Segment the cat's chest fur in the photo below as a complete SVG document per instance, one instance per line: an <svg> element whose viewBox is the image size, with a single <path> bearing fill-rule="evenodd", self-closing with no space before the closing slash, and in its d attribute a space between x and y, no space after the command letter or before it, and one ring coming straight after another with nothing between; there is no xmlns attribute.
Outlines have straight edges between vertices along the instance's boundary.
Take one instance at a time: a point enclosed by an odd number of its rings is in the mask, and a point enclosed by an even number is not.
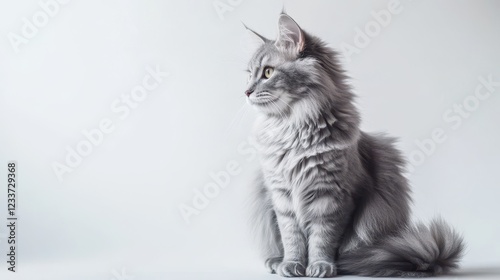
<svg viewBox="0 0 500 280"><path fill-rule="evenodd" d="M333 126L336 120L333 115L327 115L313 122L298 124L291 124L284 120L263 119L259 120L256 126L255 139L260 155L261 166L267 185L272 188L284 188L293 191L303 190L312 186L325 185L333 187L337 184L336 180L347 168L346 155L346 147L338 143L332 136Z"/></svg>

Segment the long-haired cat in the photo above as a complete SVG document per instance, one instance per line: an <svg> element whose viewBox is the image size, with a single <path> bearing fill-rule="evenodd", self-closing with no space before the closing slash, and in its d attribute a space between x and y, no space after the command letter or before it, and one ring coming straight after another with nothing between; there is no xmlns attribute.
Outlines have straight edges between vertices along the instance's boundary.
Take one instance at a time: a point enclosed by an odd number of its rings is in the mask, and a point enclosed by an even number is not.
<svg viewBox="0 0 500 280"><path fill-rule="evenodd" d="M279 34L276 40L269 40L249 29L261 42L248 66L250 74L246 95L248 102L259 111L254 136L260 155L261 168L256 185L254 225L259 230L267 266L271 272L284 276L332 277L338 274L351 274L369 276L391 276L416 277L437 275L457 267L464 245L462 238L441 220L437 219L426 225L409 225L410 203L410 187L404 175L404 160L394 145L394 139L385 136L365 133L359 130L360 117L353 103L354 96L347 82L347 78L336 57L336 53L318 38L302 30L292 18L283 13L279 19Z"/></svg>

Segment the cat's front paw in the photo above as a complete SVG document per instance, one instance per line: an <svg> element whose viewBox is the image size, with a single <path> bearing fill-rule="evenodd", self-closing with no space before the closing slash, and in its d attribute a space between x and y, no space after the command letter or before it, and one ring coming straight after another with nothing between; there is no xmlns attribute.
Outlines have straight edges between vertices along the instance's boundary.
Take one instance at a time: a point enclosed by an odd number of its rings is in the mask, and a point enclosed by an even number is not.
<svg viewBox="0 0 500 280"><path fill-rule="evenodd" d="M272 257L274 258L269 258L265 261L265 265L269 272L275 274L279 264L283 261L283 257Z"/></svg>
<svg viewBox="0 0 500 280"><path fill-rule="evenodd" d="M306 271L306 276L310 277L325 278L336 276L337 272L337 268L336 267L333 263L325 261L317 261L309 264Z"/></svg>
<svg viewBox="0 0 500 280"><path fill-rule="evenodd" d="M283 261L283 262L279 264L276 270L277 274L283 277L300 277L305 276L305 267L301 262L295 261Z"/></svg>

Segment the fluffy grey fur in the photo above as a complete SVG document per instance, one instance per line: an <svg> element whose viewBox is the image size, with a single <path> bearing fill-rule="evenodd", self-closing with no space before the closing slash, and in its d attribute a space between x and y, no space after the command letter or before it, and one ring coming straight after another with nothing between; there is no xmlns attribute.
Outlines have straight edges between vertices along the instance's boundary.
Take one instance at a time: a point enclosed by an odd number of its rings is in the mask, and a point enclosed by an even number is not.
<svg viewBox="0 0 500 280"><path fill-rule="evenodd" d="M248 102L260 112L255 128L254 136L260 154L261 168L256 185L254 225L260 235L267 268L272 272L284 276L332 277L338 274L353 274L369 276L427 276L439 274L456 267L463 250L463 239L441 220L432 221L430 226L409 224L410 204L409 185L403 174L405 163L400 153L394 146L394 139L383 135L367 134L359 130L360 117L353 103L354 96L346 81L347 77L336 59L336 54L319 39L305 32L285 13L279 18L279 35L277 40L271 41L250 30L262 42L249 64L250 77L247 92Z"/></svg>

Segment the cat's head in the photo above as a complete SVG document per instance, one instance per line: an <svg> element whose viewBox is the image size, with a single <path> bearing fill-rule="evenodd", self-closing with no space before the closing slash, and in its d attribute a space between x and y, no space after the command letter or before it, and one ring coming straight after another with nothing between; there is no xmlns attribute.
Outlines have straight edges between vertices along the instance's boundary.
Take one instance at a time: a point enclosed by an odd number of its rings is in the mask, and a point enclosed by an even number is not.
<svg viewBox="0 0 500 280"><path fill-rule="evenodd" d="M284 118L292 116L299 117L318 113L334 102L342 102L342 91L346 89L343 72L337 64L335 58L335 53L319 39L304 32L294 20L286 14L281 13L278 23L278 39L270 40L247 28L250 34L259 41L260 45L252 57L248 65L249 78L247 88L245 92L249 104L264 114Z"/></svg>

